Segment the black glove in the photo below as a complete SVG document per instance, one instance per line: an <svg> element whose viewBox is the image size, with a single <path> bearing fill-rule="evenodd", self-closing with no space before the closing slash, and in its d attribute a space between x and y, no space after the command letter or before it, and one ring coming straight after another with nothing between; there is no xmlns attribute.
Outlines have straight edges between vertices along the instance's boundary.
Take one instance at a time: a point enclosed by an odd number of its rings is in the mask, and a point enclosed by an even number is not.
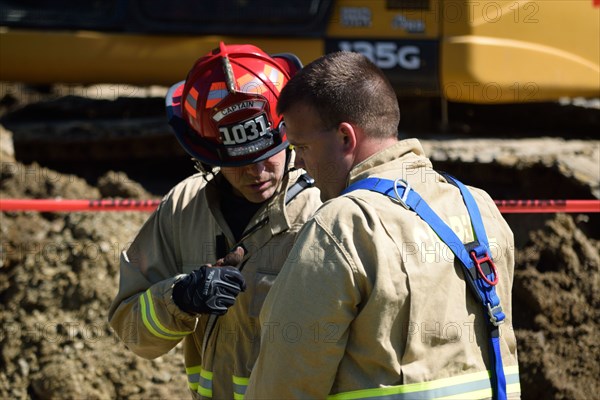
<svg viewBox="0 0 600 400"><path fill-rule="evenodd" d="M245 281L239 270L234 267L240 265L246 252L242 247L238 247L219 260L213 266L209 264L205 265L185 276L176 282L173 288L173 300L180 309L191 314L208 314L223 315L233 305L238 294L246 289Z"/></svg>
<svg viewBox="0 0 600 400"><path fill-rule="evenodd" d="M241 273L235 267L227 266L213 267L209 265L204 265L185 276L176 282L173 288L173 299L176 305L182 310L191 314L211 314L222 315L226 313L229 307L233 305L238 294L246 289L245 281Z"/></svg>

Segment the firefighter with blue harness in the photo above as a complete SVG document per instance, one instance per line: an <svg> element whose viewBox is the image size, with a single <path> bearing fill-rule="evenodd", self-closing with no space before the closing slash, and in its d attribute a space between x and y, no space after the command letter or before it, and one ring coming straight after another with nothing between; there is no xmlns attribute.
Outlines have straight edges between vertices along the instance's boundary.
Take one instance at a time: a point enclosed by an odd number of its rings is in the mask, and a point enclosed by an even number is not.
<svg viewBox="0 0 600 400"><path fill-rule="evenodd" d="M296 150L297 162L313 176L324 203L304 225L260 313L262 327L261 350L246 391L247 398L414 399L519 399L520 393L516 340L512 325L512 282L514 271L514 235L486 191L465 185L451 176L436 172L417 139L397 140L400 113L395 93L380 69L361 54L340 52L323 56L304 67L283 89L276 110L283 115L287 137Z"/></svg>
<svg viewBox="0 0 600 400"><path fill-rule="evenodd" d="M431 227L435 232L452 251L462 266L465 278L469 288L477 300L482 304L484 313L489 316L490 338L490 359L494 361L491 373L492 388L494 395L494 399L506 399L506 383L499 344L499 325L506 320L495 289L498 279L496 267L490 255L490 247L477 205L468 188L459 181L449 175L443 174L447 181L459 188L464 201L467 208L476 240L470 243L463 245L461 241L451 229L404 180L398 178L394 181L372 177L357 181L344 190L343 194L360 189L374 191L387 196L405 208L413 211Z"/></svg>

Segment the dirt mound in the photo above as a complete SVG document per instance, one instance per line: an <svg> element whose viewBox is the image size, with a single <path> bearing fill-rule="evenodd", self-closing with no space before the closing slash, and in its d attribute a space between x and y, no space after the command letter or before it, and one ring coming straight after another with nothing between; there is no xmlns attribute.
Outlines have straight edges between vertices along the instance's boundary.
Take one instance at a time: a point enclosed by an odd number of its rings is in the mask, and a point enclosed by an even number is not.
<svg viewBox="0 0 600 400"><path fill-rule="evenodd" d="M514 281L513 308L518 345L523 398L540 399L593 399L600 390L600 364L600 346L598 342L598 331L600 327L600 268L599 241L585 236L571 216L559 214L546 224L545 228L530 233L530 240L524 248L517 251L517 268Z"/></svg>
<svg viewBox="0 0 600 400"><path fill-rule="evenodd" d="M132 239L149 214L140 212L116 213L15 213L1 213L0 323L0 398L39 398L46 399L69 398L104 399L123 398L188 398L186 378L179 347L160 359L150 361L139 358L125 348L112 332L107 323L107 308L117 291L119 254ZM0 197L53 198L97 198L104 196L151 198L140 186L121 173L109 173L100 179L96 188L76 176L64 175L35 165L3 164L0 191Z"/></svg>
<svg viewBox="0 0 600 400"><path fill-rule="evenodd" d="M0 398L73 398L108 399L189 398L180 347L157 360L149 361L135 356L117 339L107 324L107 309L117 290L119 255L149 215L139 212L115 213L56 213L12 212L1 213L0 318ZM514 286L514 315L524 399L585 399L600 391L598 382L600 351L597 339L600 318L599 241L586 236L578 226L583 222L568 215L556 215L548 220L544 228L530 231L527 238L520 237ZM46 198L51 197L74 198L124 197L151 198L144 188L121 172L108 172L93 187L74 175L65 175L33 164L25 165L15 162L2 162L0 197ZM516 224L525 219L513 219Z"/></svg>

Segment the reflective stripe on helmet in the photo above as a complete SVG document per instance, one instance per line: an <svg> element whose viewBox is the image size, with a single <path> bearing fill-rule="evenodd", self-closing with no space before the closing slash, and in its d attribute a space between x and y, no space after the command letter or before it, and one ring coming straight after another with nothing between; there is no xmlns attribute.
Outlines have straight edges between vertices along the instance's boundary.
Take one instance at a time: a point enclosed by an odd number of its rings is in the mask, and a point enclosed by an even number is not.
<svg viewBox="0 0 600 400"><path fill-rule="evenodd" d="M280 92L283 87L284 80L284 76L282 72L277 70L278 69L273 68L269 65L265 65L264 72L265 77L270 80L273 84L278 93Z"/></svg>
<svg viewBox="0 0 600 400"><path fill-rule="evenodd" d="M206 103L205 108L211 108L220 102L224 98L227 96L228 91L227 91L225 82L214 82L211 86L208 94ZM194 102L194 108L196 105Z"/></svg>

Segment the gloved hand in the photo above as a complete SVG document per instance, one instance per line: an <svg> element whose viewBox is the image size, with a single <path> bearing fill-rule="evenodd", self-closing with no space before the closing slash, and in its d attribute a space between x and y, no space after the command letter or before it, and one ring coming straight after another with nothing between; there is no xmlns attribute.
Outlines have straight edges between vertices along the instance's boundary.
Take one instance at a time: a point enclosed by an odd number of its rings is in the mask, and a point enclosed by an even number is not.
<svg viewBox="0 0 600 400"><path fill-rule="evenodd" d="M218 260L214 267L210 264L204 265L193 271L177 281L173 288L173 300L180 309L191 314L208 314L223 315L233 305L238 294L246 289L246 285L243 276L235 266L241 262L245 251L239 246L234 252L230 253L223 259Z"/></svg>

